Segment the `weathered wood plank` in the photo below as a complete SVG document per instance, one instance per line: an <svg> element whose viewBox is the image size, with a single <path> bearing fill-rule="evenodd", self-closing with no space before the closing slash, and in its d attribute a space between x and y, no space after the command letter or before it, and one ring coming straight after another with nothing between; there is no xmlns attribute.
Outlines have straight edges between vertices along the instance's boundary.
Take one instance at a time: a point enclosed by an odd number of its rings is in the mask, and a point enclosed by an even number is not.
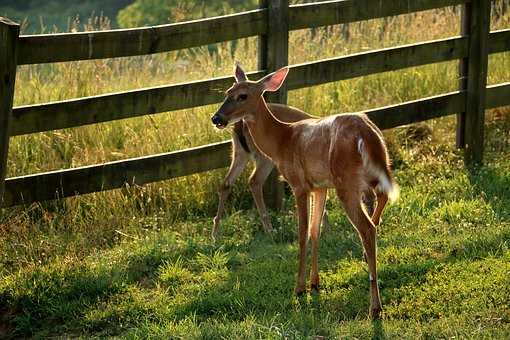
<svg viewBox="0 0 510 340"><path fill-rule="evenodd" d="M458 91L440 95L389 106L366 111L365 112L374 123L376 123L380 129L388 129L400 126L419 122L457 113L465 109L465 93Z"/></svg>
<svg viewBox="0 0 510 340"><path fill-rule="evenodd" d="M259 51L261 57L259 65L259 69L264 69L268 73L273 72L280 68L288 65L289 35L289 0L262 0L263 3L267 3L268 9L268 26L266 40L266 45L264 50ZM285 82L277 92L267 96L271 102L287 104L287 90Z"/></svg>
<svg viewBox="0 0 510 340"><path fill-rule="evenodd" d="M149 54L170 51L258 35L265 34L267 29L267 9L261 9L241 13L174 24L140 28L104 31L20 36L18 64L29 64L119 57ZM293 30L382 17L465 3L467 0L416 0L412 1L386 0L375 6L372 0L342 0L289 6L289 29Z"/></svg>
<svg viewBox="0 0 510 340"><path fill-rule="evenodd" d="M262 9L235 14L180 23L142 28L89 32L21 36L19 40L19 64L30 64L119 57L150 54L188 48L258 35L266 33L267 11Z"/></svg>
<svg viewBox="0 0 510 340"><path fill-rule="evenodd" d="M490 54L494 53L498 53L508 51L510 51L510 29L504 29L502 30L492 31L489 35L489 45L488 49Z"/></svg>
<svg viewBox="0 0 510 340"><path fill-rule="evenodd" d="M473 0L471 4L470 20L468 60L467 85L466 112L465 131L465 151L464 158L467 165L481 164L483 158L484 140L485 107L488 61L490 21L490 13L491 7L490 0Z"/></svg>
<svg viewBox="0 0 510 340"><path fill-rule="evenodd" d="M290 29L292 30L324 26L372 19L416 12L438 8L462 4L469 1L465 0L414 0L410 1L394 0L344 0L340 1L327 1L316 3L311 3L294 5L290 7Z"/></svg>
<svg viewBox="0 0 510 340"><path fill-rule="evenodd" d="M287 85L290 90L299 88L312 86L330 82L353 78L361 76L411 67L463 58L467 55L467 38L461 37L455 37L427 42L383 49L355 54L343 57L327 59L315 62L304 63L291 66L289 74L287 77Z"/></svg>
<svg viewBox="0 0 510 340"><path fill-rule="evenodd" d="M107 163L103 164L56 171L20 177L10 178L6 181L5 207L36 202L119 188L126 184L133 184L140 185L157 181L189 175L227 166L230 161L230 155L231 141L226 141L174 152Z"/></svg>
<svg viewBox="0 0 510 340"><path fill-rule="evenodd" d="M19 35L20 27L15 23L0 16L0 207L4 196L4 183L7 171L7 161L8 155L13 102L16 73L17 46L16 42Z"/></svg>
<svg viewBox="0 0 510 340"><path fill-rule="evenodd" d="M222 91L232 83L232 77L224 77L214 79L152 88L43 104L14 107L11 135L18 135L97 123L155 113L188 108L215 103L223 99ZM431 49L437 56L427 61L442 61L467 56L466 40L452 39L426 43L425 47L417 48L413 45L369 52L293 66L289 76L289 88L293 89L320 84L324 82L340 80L376 72L390 71L410 65L415 66L425 62L421 57L422 49ZM502 52L510 43L510 29L490 33L490 53ZM263 71L249 74L252 79L261 78ZM335 72L328 72L328 64L337 64ZM301 80L297 73L301 70L300 74L310 74L308 79ZM419 62L405 59L418 59ZM320 73L325 75L321 80ZM373 61L378 62L370 66Z"/></svg>
<svg viewBox="0 0 510 340"><path fill-rule="evenodd" d="M167 111L182 109L219 102L223 99L223 91L231 85L232 77L223 77L208 80L98 96L45 104L16 107L13 111L12 135L18 135L96 123ZM467 38L450 38L441 40L373 51L291 66L287 81L287 89L291 90L381 72L396 70L408 67L462 58L467 55ZM253 80L261 77L264 73L261 71L248 74Z"/></svg>
<svg viewBox="0 0 510 340"><path fill-rule="evenodd" d="M259 69L264 69L268 73L275 71L280 68L288 65L289 33L289 0L260 0L260 6L268 8L268 26L266 36L261 37L259 45ZM265 200L268 206L276 210L281 210L283 205L284 191L284 184L279 179L279 172L274 168L268 179L264 185L264 192ZM271 102L285 104L287 103L287 88L285 83L276 93L267 94L266 98Z"/></svg>
<svg viewBox="0 0 510 340"><path fill-rule="evenodd" d="M224 92L233 82L233 77L223 77L206 80L130 91L43 104L15 107L13 113L12 136L72 127L133 117L144 115L188 108L215 103L224 99ZM247 74L255 79L262 76L263 72L253 72Z"/></svg>
<svg viewBox="0 0 510 340"><path fill-rule="evenodd" d="M510 105L510 81L505 83L497 84L495 85L487 86L486 93L486 109L490 109Z"/></svg>
<svg viewBox="0 0 510 340"><path fill-rule="evenodd" d="M457 114L456 119L456 145L458 149L464 148L465 142L465 128L466 112L462 111ZM468 37L471 24L471 4L466 2L461 8L461 21L460 36ZM462 58L459 62L459 90L463 91L467 90L468 60L467 56L466 58Z"/></svg>
<svg viewBox="0 0 510 340"><path fill-rule="evenodd" d="M47 200L112 189L121 187L126 183L139 185L171 178L183 176L227 166L230 162L229 151L231 142L227 141L208 145L186 150L151 156L72 169L62 170L7 179L6 184L5 206L10 206ZM465 101L465 93L455 92L391 106L366 111L369 117L383 129L386 129L452 114L464 109ZM493 90L496 91L510 91L510 84ZM504 92L495 93L491 89L488 93L500 94Z"/></svg>

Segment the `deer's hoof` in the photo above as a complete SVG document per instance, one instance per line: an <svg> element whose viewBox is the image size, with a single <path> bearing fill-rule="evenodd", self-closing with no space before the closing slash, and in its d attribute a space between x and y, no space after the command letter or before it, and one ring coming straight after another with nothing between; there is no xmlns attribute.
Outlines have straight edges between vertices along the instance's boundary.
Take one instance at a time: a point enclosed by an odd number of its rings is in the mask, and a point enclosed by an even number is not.
<svg viewBox="0 0 510 340"><path fill-rule="evenodd" d="M295 295L298 297L302 297L305 293L306 291L304 287L296 287L294 291Z"/></svg>
<svg viewBox="0 0 510 340"><path fill-rule="evenodd" d="M263 224L263 228L266 233L271 234L274 230L272 225L270 221L269 220L265 220Z"/></svg>
<svg viewBox="0 0 510 340"><path fill-rule="evenodd" d="M371 308L371 316L372 320L379 320L381 318L382 308L380 307L375 307Z"/></svg>
<svg viewBox="0 0 510 340"><path fill-rule="evenodd" d="M313 283L312 282L311 287L312 292L318 293L320 292L319 283Z"/></svg>

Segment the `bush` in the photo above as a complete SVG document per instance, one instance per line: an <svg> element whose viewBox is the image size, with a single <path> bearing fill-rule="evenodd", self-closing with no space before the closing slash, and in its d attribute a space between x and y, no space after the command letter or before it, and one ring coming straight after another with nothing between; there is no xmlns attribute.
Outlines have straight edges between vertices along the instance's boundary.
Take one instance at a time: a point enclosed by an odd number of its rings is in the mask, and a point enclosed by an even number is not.
<svg viewBox="0 0 510 340"><path fill-rule="evenodd" d="M218 1L204 1L206 0L197 1L161 0L137 0L118 13L117 19L121 27L134 27L155 25L200 18L216 16L256 8L257 4L257 0L250 0L246 1L240 0Z"/></svg>

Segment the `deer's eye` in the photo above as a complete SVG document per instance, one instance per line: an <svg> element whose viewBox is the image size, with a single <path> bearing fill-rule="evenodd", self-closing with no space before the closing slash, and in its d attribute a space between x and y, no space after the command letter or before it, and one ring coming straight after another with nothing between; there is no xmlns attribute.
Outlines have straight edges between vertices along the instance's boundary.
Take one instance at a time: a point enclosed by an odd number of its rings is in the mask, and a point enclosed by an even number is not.
<svg viewBox="0 0 510 340"><path fill-rule="evenodd" d="M238 103L240 101L245 101L247 99L248 95L246 94L240 94L237 98Z"/></svg>

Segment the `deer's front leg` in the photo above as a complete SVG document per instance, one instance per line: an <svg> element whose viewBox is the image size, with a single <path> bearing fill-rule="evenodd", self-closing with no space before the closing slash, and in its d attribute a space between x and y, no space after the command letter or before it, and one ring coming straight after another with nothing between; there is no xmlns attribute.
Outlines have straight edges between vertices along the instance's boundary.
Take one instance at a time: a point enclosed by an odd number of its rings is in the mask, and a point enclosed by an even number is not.
<svg viewBox="0 0 510 340"><path fill-rule="evenodd" d="M312 256L311 267L311 289L319 292L319 279L318 266L319 248L320 228L321 220L323 216L326 197L327 189L318 189L312 192L313 200L314 204L311 210L311 216L310 235L312 251L311 256Z"/></svg>
<svg viewBox="0 0 510 340"><path fill-rule="evenodd" d="M308 205L309 193L305 192L295 192L298 216L298 224L299 228L298 233L299 244L298 267L298 273L297 282L295 290L296 295L300 296L305 292L306 270L306 256L308 236Z"/></svg>

